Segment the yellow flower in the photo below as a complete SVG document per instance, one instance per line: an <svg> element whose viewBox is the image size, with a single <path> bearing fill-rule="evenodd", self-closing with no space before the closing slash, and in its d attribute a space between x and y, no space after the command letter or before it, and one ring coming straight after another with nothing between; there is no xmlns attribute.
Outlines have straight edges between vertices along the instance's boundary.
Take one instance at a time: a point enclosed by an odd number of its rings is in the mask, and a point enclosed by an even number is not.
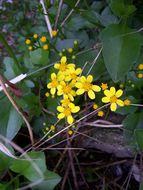
<svg viewBox="0 0 143 190"><path fill-rule="evenodd" d="M33 37L35 39L39 38L38 37L38 34L34 34Z"/></svg>
<svg viewBox="0 0 143 190"><path fill-rule="evenodd" d="M68 124L72 124L74 120L73 115L72 117L72 113L77 113L80 109L80 107L78 106L76 106L72 103L71 103L67 106L58 106L57 109L60 113L59 113L57 117L59 118L57 119L61 119L66 118L68 123Z"/></svg>
<svg viewBox="0 0 143 190"><path fill-rule="evenodd" d="M72 101L68 98L69 97L65 95L64 99L60 101L62 106L68 106L71 102Z"/></svg>
<svg viewBox="0 0 143 190"><path fill-rule="evenodd" d="M44 50L48 50L49 46L48 48L48 44L45 44L44 46L43 44L43 48Z"/></svg>
<svg viewBox="0 0 143 190"><path fill-rule="evenodd" d="M72 83L66 83L63 81L61 81L57 88L58 89L57 94L59 96L63 95L64 97L68 97L72 102L74 100L74 96L76 96L76 94L74 90L72 89L74 86L74 84Z"/></svg>
<svg viewBox="0 0 143 190"><path fill-rule="evenodd" d="M48 93L47 91L45 94L46 97L49 97L50 95L49 91Z"/></svg>
<svg viewBox="0 0 143 190"><path fill-rule="evenodd" d="M68 133L70 136L73 135L73 130L68 130Z"/></svg>
<svg viewBox="0 0 143 190"><path fill-rule="evenodd" d="M93 104L93 109L95 109L95 111L98 107L98 105L97 104Z"/></svg>
<svg viewBox="0 0 143 190"><path fill-rule="evenodd" d="M26 39L25 43L28 45L31 44L31 40L30 39Z"/></svg>
<svg viewBox="0 0 143 190"><path fill-rule="evenodd" d="M99 117L103 117L104 116L104 112L102 110L97 113L97 114Z"/></svg>
<svg viewBox="0 0 143 190"><path fill-rule="evenodd" d="M143 70L143 64L139 64L138 67L139 70Z"/></svg>
<svg viewBox="0 0 143 190"><path fill-rule="evenodd" d="M55 37L56 37L58 32L55 30L52 31L52 36Z"/></svg>
<svg viewBox="0 0 143 190"><path fill-rule="evenodd" d="M46 36L42 36L40 39L41 42L45 43L47 40Z"/></svg>
<svg viewBox="0 0 143 190"><path fill-rule="evenodd" d="M107 83L101 83L101 86L102 90L106 90L108 87Z"/></svg>
<svg viewBox="0 0 143 190"><path fill-rule="evenodd" d="M143 74L142 73L138 73L140 74L137 74L137 77L141 79L142 77L143 79Z"/></svg>
<svg viewBox="0 0 143 190"><path fill-rule="evenodd" d="M55 95L57 87L58 87L59 83L59 81L57 75L54 73L52 73L51 76L51 82L47 84L47 88L50 89L50 93L53 95Z"/></svg>
<svg viewBox="0 0 143 190"><path fill-rule="evenodd" d="M73 52L73 49L72 48L68 48L68 52L71 53Z"/></svg>
<svg viewBox="0 0 143 190"><path fill-rule="evenodd" d="M77 79L79 74L81 74L82 70L81 68L76 68L78 69L72 68L70 69L68 69L66 73L65 81L68 81L73 80L71 81L76 82Z"/></svg>
<svg viewBox="0 0 143 190"><path fill-rule="evenodd" d="M124 101L124 105L127 106L131 104L131 101L129 99L125 99Z"/></svg>
<svg viewBox="0 0 143 190"><path fill-rule="evenodd" d="M31 46L29 46L28 49L30 51L32 51L33 47Z"/></svg>
<svg viewBox="0 0 143 190"><path fill-rule="evenodd" d="M76 92L77 95L80 95L84 93L85 92L87 92L90 99L95 99L95 92L99 92L101 89L98 85L94 85L92 84L93 78L93 76L92 75L88 75L87 78L85 76L81 76L79 80L75 85L78 89Z"/></svg>
<svg viewBox="0 0 143 190"><path fill-rule="evenodd" d="M68 69L73 68L75 68L75 64L67 64L67 57L66 56L62 56L60 62L61 63L56 63L54 66L54 68L60 70L58 71L64 72Z"/></svg>
<svg viewBox="0 0 143 190"><path fill-rule="evenodd" d="M106 97L103 97L102 100L103 103L111 103L110 107L111 111L116 111L117 107L117 105L122 106L124 106L124 102L122 100L118 99L121 95L122 97L123 92L120 88L117 92L115 88L116 87L111 87L110 90L105 90L104 93Z"/></svg>
<svg viewBox="0 0 143 190"><path fill-rule="evenodd" d="M54 132L56 128L53 124L52 126L51 124L50 129L53 133Z"/></svg>

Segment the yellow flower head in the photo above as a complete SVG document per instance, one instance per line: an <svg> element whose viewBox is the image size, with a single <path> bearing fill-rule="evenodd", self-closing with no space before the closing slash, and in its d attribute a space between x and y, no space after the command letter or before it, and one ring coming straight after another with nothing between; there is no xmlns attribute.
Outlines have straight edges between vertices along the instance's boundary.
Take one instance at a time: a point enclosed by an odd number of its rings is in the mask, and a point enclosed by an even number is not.
<svg viewBox="0 0 143 190"><path fill-rule="evenodd" d="M97 113L97 114L99 117L103 117L104 116L104 112L102 110Z"/></svg>
<svg viewBox="0 0 143 190"><path fill-rule="evenodd" d="M127 106L128 106L132 103L131 102L129 99L125 99L124 101L124 105Z"/></svg>
<svg viewBox="0 0 143 190"><path fill-rule="evenodd" d="M142 73L138 73L140 74L137 74L137 77L141 79L142 77L143 79L143 74Z"/></svg>
<svg viewBox="0 0 143 190"><path fill-rule="evenodd" d="M108 87L107 83L103 83L102 82L101 87L103 91L107 89Z"/></svg>
<svg viewBox="0 0 143 190"><path fill-rule="evenodd" d="M44 44L46 45L43 45L43 49L46 50L48 50L49 47L48 44Z"/></svg>
<svg viewBox="0 0 143 190"><path fill-rule="evenodd" d="M33 36L34 39L37 39L38 38L38 34L35 33Z"/></svg>
<svg viewBox="0 0 143 190"><path fill-rule="evenodd" d="M76 68L78 69L72 68L70 69L68 69L66 73L65 80L66 81L68 81L66 82L73 80L71 81L76 82L77 79L79 74L81 74L82 70L81 68Z"/></svg>
<svg viewBox="0 0 143 190"><path fill-rule="evenodd" d="M32 45L31 47L30 45L28 48L29 51L32 51L33 49Z"/></svg>
<svg viewBox="0 0 143 190"><path fill-rule="evenodd" d="M76 94L74 90L72 89L74 86L74 84L72 83L66 83L64 81L60 82L60 83L57 88L58 89L57 94L59 96L63 95L66 99L67 96L72 102L74 100L74 96L76 96Z"/></svg>
<svg viewBox="0 0 143 190"><path fill-rule="evenodd" d="M50 95L49 91L48 93L47 91L45 94L46 97L49 97Z"/></svg>
<svg viewBox="0 0 143 190"><path fill-rule="evenodd" d="M68 130L68 133L70 136L73 135L73 130Z"/></svg>
<svg viewBox="0 0 143 190"><path fill-rule="evenodd" d="M26 39L25 43L28 45L31 44L31 40L30 39Z"/></svg>
<svg viewBox="0 0 143 190"><path fill-rule="evenodd" d="M122 100L118 99L121 95L122 97L123 92L120 88L117 92L115 88L116 87L111 87L110 90L105 90L104 93L106 97L103 97L102 100L103 103L111 103L110 107L111 111L116 111L117 107L117 105L122 106L124 106L124 102Z"/></svg>
<svg viewBox="0 0 143 190"><path fill-rule="evenodd" d="M47 39L46 36L42 36L40 39L41 42L44 43L48 40Z"/></svg>
<svg viewBox="0 0 143 190"><path fill-rule="evenodd" d="M57 75L54 73L52 73L51 76L51 82L47 84L47 88L50 89L50 93L53 95L55 95L57 87L58 87L59 83L59 81Z"/></svg>
<svg viewBox="0 0 143 190"><path fill-rule="evenodd" d="M61 63L56 63L54 66L54 68L60 70L58 71L64 72L68 69L73 68L75 68L75 64L67 64L67 57L66 56L62 56L60 62Z"/></svg>
<svg viewBox="0 0 143 190"><path fill-rule="evenodd" d="M52 31L52 36L55 37L56 37L58 32L55 30Z"/></svg>
<svg viewBox="0 0 143 190"><path fill-rule="evenodd" d="M68 52L71 53L73 52L73 49L72 48L68 48Z"/></svg>
<svg viewBox="0 0 143 190"><path fill-rule="evenodd" d="M79 80L75 85L78 89L76 92L77 95L80 95L84 93L85 92L87 92L90 99L95 99L95 92L97 92L101 91L101 89L98 85L94 85L92 84L93 78L93 76L92 75L88 75L87 78L85 76L81 76Z"/></svg>
<svg viewBox="0 0 143 190"><path fill-rule="evenodd" d="M57 117L59 118L57 119L61 119L66 118L68 123L68 124L72 124L74 120L73 115L72 117L72 113L77 113L80 109L80 107L78 106L76 106L72 103L71 103L67 106L58 106L57 109L60 113L59 113Z"/></svg>
<svg viewBox="0 0 143 190"><path fill-rule="evenodd" d="M143 70L143 64L139 64L138 67L139 70Z"/></svg>
<svg viewBox="0 0 143 190"><path fill-rule="evenodd" d="M98 105L97 104L93 104L93 108L95 111L98 107Z"/></svg>
<svg viewBox="0 0 143 190"><path fill-rule="evenodd" d="M56 128L53 124L52 126L51 124L50 129L53 133L54 132Z"/></svg>

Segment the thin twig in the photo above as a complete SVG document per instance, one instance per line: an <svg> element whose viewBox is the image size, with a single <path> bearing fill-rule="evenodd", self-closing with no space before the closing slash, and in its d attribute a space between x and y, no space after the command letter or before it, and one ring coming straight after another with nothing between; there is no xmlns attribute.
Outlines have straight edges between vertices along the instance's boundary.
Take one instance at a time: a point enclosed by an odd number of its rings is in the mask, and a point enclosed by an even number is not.
<svg viewBox="0 0 143 190"><path fill-rule="evenodd" d="M72 14L74 11L74 9L72 9L63 21L60 26L62 27ZM78 0L75 5L75 9L77 7L80 1L81 0Z"/></svg>
<svg viewBox="0 0 143 190"><path fill-rule="evenodd" d="M58 22L60 15L62 9L63 1L63 0L60 0L57 13L55 21L54 28L56 31Z"/></svg>
<svg viewBox="0 0 143 190"><path fill-rule="evenodd" d="M22 112L18 106L15 101L11 96L8 91L3 80L3 78L0 74L0 81L1 87L2 87L4 92L11 103L16 110L18 112L25 122L29 132L30 138L32 144L33 146L34 142L33 133L30 125L27 119Z"/></svg>

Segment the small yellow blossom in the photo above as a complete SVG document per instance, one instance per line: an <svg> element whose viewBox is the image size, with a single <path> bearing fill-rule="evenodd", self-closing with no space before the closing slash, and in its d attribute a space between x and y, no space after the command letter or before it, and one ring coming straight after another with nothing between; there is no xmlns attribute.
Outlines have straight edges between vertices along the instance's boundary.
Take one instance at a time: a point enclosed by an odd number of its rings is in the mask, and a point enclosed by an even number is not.
<svg viewBox="0 0 143 190"><path fill-rule="evenodd" d="M93 108L95 111L98 107L98 105L97 104L93 104Z"/></svg>
<svg viewBox="0 0 143 190"><path fill-rule="evenodd" d="M80 95L86 92L87 92L90 99L95 99L95 92L97 92L101 91L101 89L98 85L94 85L92 84L93 78L93 76L92 75L88 75L87 78L85 76L81 76L79 80L75 85L78 89L76 92L77 95Z"/></svg>
<svg viewBox="0 0 143 190"><path fill-rule="evenodd" d="M58 32L55 30L52 31L52 36L55 37L56 37Z"/></svg>
<svg viewBox="0 0 143 190"><path fill-rule="evenodd" d="M25 43L28 45L31 44L31 40L30 39L26 39Z"/></svg>
<svg viewBox="0 0 143 190"><path fill-rule="evenodd" d="M37 39L38 38L38 34L35 33L33 36L34 39Z"/></svg>
<svg viewBox="0 0 143 190"><path fill-rule="evenodd" d="M104 93L106 97L103 97L102 100L103 103L111 103L110 107L111 111L116 111L117 107L117 105L122 106L124 106L124 102L122 100L118 99L121 95L122 97L123 92L120 88L117 92L115 88L116 87L111 87L110 90L105 90Z"/></svg>
<svg viewBox="0 0 143 190"><path fill-rule="evenodd" d="M46 97L49 97L50 95L49 91L48 93L47 91L45 94Z"/></svg>
<svg viewBox="0 0 143 190"><path fill-rule="evenodd" d="M68 133L70 136L73 135L73 130L68 130Z"/></svg>
<svg viewBox="0 0 143 190"><path fill-rule="evenodd" d="M78 106L76 106L72 103L71 103L67 106L58 106L57 109L60 113L59 113L57 117L59 118L57 119L61 119L66 118L68 123L68 124L72 124L74 120L73 115L72 117L72 113L77 113L80 109L80 107Z"/></svg>
<svg viewBox="0 0 143 190"><path fill-rule="evenodd" d="M97 114L99 117L103 117L104 116L104 112L102 110L97 113Z"/></svg>
<svg viewBox="0 0 143 190"><path fill-rule="evenodd" d="M75 68L75 64L67 64L67 57L66 56L62 56L60 62L61 63L58 63L54 64L54 68L58 69L59 71L64 72L68 69L73 68Z"/></svg>
<svg viewBox="0 0 143 190"><path fill-rule="evenodd" d="M47 40L46 36L42 36L40 39L41 42L45 43Z"/></svg>
<svg viewBox="0 0 143 190"><path fill-rule="evenodd" d="M56 128L53 124L52 126L51 124L50 129L53 133L54 132Z"/></svg>
<svg viewBox="0 0 143 190"><path fill-rule="evenodd" d="M73 90L74 84L72 83L66 83L63 81L61 81L57 88L58 89L57 94L59 96L63 95L64 97L68 97L72 102L74 100L74 96L76 96L76 92Z"/></svg>
<svg viewBox="0 0 143 190"><path fill-rule="evenodd" d="M139 70L143 70L143 64L139 64L138 67Z"/></svg>
<svg viewBox="0 0 143 190"><path fill-rule="evenodd" d="M50 89L50 93L53 95L55 95L57 87L58 87L59 83L59 81L57 75L54 73L52 73L51 76L51 82L47 84L47 88Z"/></svg>
<svg viewBox="0 0 143 190"><path fill-rule="evenodd" d="M81 68L76 68L78 69L72 68L70 69L68 69L66 73L65 80L66 81L68 81L73 80L71 81L76 82L77 79L79 74L81 74L82 70Z"/></svg>
<svg viewBox="0 0 143 190"><path fill-rule="evenodd" d="M60 101L62 106L68 106L69 104L70 102L71 104L71 100L68 98L69 97L65 95L64 99L63 99Z"/></svg>
<svg viewBox="0 0 143 190"><path fill-rule="evenodd" d="M48 50L49 47L48 44L44 44L46 45L43 45L43 49L46 50Z"/></svg>
<svg viewBox="0 0 143 190"><path fill-rule="evenodd" d="M142 73L138 73L140 74L137 74L137 77L141 79L142 77L143 79L143 74Z"/></svg>
<svg viewBox="0 0 143 190"><path fill-rule="evenodd" d="M72 48L68 48L68 52L71 53L73 52L73 49Z"/></svg>
<svg viewBox="0 0 143 190"><path fill-rule="evenodd" d="M131 102L129 99L125 99L124 101L124 105L127 106L128 106L132 103Z"/></svg>
<svg viewBox="0 0 143 190"><path fill-rule="evenodd" d="M33 47L31 46L29 46L28 49L30 51L32 51Z"/></svg>
<svg viewBox="0 0 143 190"><path fill-rule="evenodd" d="M107 83L101 83L101 87L103 91L107 89L108 87Z"/></svg>

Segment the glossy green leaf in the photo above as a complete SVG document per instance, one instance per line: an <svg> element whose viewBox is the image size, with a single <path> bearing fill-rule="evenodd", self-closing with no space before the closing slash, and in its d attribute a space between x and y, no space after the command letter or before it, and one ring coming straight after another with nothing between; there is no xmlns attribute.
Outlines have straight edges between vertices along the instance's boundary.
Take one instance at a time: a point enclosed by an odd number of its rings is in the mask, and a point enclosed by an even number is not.
<svg viewBox="0 0 143 190"><path fill-rule="evenodd" d="M131 29L126 26L113 24L104 29L101 33L101 38L103 46L103 55L105 64L108 71L113 81L116 82L122 79L129 70L133 64L134 64L138 57L140 52L141 45L143 41L143 40L139 33L136 33Z"/></svg>
<svg viewBox="0 0 143 190"><path fill-rule="evenodd" d="M17 111L13 107L7 98L6 97L1 100L0 101L0 108L1 106L0 113L0 134L4 135L7 138L11 140L13 139L19 130L23 122L22 118L21 117ZM5 107L4 108L4 109L1 108Z"/></svg>

